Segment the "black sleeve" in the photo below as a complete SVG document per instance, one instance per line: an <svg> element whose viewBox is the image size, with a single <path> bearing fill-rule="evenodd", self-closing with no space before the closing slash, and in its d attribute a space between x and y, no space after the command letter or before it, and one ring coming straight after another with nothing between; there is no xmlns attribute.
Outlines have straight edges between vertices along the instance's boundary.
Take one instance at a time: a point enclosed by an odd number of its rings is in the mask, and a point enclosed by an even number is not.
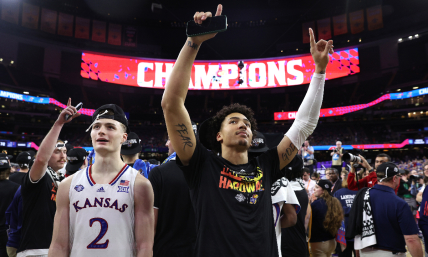
<svg viewBox="0 0 428 257"><path fill-rule="evenodd" d="M160 204L162 196L161 194L162 190L162 178L161 173L159 167L156 167L151 170L151 171L148 178L152 185L153 190L154 194L154 207L159 209Z"/></svg>
<svg viewBox="0 0 428 257"><path fill-rule="evenodd" d="M30 178L30 172L31 171L27 172L25 178L24 176L21 192L22 190L22 195L32 194L30 193L34 191L34 190L38 190L38 188L40 188L44 186L44 180L46 180L49 175L45 173L45 175L40 179L36 182L32 182Z"/></svg>
<svg viewBox="0 0 428 257"><path fill-rule="evenodd" d="M403 196L405 194L410 194L410 193L404 186L404 185L406 182L405 183L402 179L400 182L400 184L397 191L397 196Z"/></svg>
<svg viewBox="0 0 428 257"><path fill-rule="evenodd" d="M177 154L176 161L177 165L183 172L185 178L190 189L193 189L198 186L198 185L200 181L202 172L203 172L202 168L205 161L207 157L210 153L200 142L197 142L194 152L192 156L188 165L186 166L183 165L178 155Z"/></svg>
<svg viewBox="0 0 428 257"><path fill-rule="evenodd" d="M264 166L266 171L270 171L271 173L270 172L272 179L272 183L285 176L285 170L279 170L280 165L277 148L276 147L274 148L269 150L264 153L258 157L259 161L259 163L263 165Z"/></svg>

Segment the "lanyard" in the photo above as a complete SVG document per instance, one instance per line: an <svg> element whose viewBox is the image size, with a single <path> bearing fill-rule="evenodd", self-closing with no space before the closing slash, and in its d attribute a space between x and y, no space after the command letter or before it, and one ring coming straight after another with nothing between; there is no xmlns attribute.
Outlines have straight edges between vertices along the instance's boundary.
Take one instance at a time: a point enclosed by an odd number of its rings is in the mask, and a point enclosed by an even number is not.
<svg viewBox="0 0 428 257"><path fill-rule="evenodd" d="M311 181L311 179L309 179L306 189L308 189Z"/></svg>

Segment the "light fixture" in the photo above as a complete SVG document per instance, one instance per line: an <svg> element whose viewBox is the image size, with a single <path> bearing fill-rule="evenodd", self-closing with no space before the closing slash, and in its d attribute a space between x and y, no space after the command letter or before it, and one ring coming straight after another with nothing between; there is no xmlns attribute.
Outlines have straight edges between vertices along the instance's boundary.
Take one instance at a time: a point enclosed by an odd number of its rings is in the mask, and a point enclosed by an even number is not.
<svg viewBox="0 0 428 257"><path fill-rule="evenodd" d="M14 62L15 61L11 60L10 64L14 64Z"/></svg>
<svg viewBox="0 0 428 257"><path fill-rule="evenodd" d="M423 111L419 112L422 114L423 114Z"/></svg>
<svg viewBox="0 0 428 257"><path fill-rule="evenodd" d="M3 58L0 58L0 62L4 61L3 60Z"/></svg>
<svg viewBox="0 0 428 257"><path fill-rule="evenodd" d="M416 112L413 112L413 114L416 114Z"/></svg>
<svg viewBox="0 0 428 257"><path fill-rule="evenodd" d="M395 90L398 92L399 92L402 90L400 89Z"/></svg>
<svg viewBox="0 0 428 257"><path fill-rule="evenodd" d="M28 95L30 93L27 91L25 91L22 93Z"/></svg>
<svg viewBox="0 0 428 257"><path fill-rule="evenodd" d="M399 37L398 42L402 42L403 40L404 39L400 38Z"/></svg>
<svg viewBox="0 0 428 257"><path fill-rule="evenodd" d="M298 51L298 48L296 48L296 51Z"/></svg>
<svg viewBox="0 0 428 257"><path fill-rule="evenodd" d="M419 35L417 34L415 34L415 38L419 38Z"/></svg>
<svg viewBox="0 0 428 257"><path fill-rule="evenodd" d="M350 42L350 40L347 40L347 42Z"/></svg>
<svg viewBox="0 0 428 257"><path fill-rule="evenodd" d="M363 40L360 38L359 41L360 42Z"/></svg>
<svg viewBox="0 0 428 257"><path fill-rule="evenodd" d="M411 40L414 38L411 36L409 36L408 39Z"/></svg>
<svg viewBox="0 0 428 257"><path fill-rule="evenodd" d="M413 87L413 89L418 89L418 87Z"/></svg>
<svg viewBox="0 0 428 257"><path fill-rule="evenodd" d="M280 51L283 52L283 50Z"/></svg>

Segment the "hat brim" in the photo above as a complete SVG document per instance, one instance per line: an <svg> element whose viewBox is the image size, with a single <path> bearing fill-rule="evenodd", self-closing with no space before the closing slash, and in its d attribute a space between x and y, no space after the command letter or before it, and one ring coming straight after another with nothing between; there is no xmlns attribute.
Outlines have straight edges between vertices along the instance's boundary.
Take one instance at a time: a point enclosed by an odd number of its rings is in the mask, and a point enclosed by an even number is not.
<svg viewBox="0 0 428 257"><path fill-rule="evenodd" d="M142 147L141 144L138 144L138 146L134 148L128 149L121 149L121 155L133 155L141 152L142 151Z"/></svg>
<svg viewBox="0 0 428 257"><path fill-rule="evenodd" d="M207 149L212 151L212 147L208 140L207 135L209 131L209 128L213 119L213 117L211 117L202 122L199 128L198 135L199 133L199 139L200 143Z"/></svg>
<svg viewBox="0 0 428 257"><path fill-rule="evenodd" d="M262 148L256 149L254 149L250 147L248 150L249 153L261 153L265 152L269 150L269 149L266 145Z"/></svg>
<svg viewBox="0 0 428 257"><path fill-rule="evenodd" d="M80 169L80 168L84 163L84 161L80 162L77 163L73 164L72 164L68 162L67 163L65 169L67 171L76 171Z"/></svg>

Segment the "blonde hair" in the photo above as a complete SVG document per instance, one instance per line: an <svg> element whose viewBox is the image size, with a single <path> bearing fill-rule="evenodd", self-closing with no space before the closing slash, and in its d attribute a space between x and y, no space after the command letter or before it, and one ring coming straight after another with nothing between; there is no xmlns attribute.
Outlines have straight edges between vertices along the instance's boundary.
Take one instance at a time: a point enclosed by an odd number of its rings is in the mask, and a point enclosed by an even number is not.
<svg viewBox="0 0 428 257"><path fill-rule="evenodd" d="M323 194L320 197L324 199L326 203L327 207L327 211L325 215L325 218L323 222L323 225L326 231L330 233L333 237L334 236L336 235L339 228L341 227L342 221L344 218L342 206L337 198L331 196L329 192L327 190L323 190Z"/></svg>

